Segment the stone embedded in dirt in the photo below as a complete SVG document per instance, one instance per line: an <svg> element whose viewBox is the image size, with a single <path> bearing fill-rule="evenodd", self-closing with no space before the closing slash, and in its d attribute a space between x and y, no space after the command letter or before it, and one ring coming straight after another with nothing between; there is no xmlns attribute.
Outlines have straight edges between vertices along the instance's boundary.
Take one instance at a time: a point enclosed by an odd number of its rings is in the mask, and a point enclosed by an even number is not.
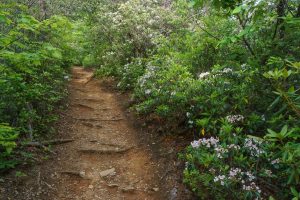
<svg viewBox="0 0 300 200"><path fill-rule="evenodd" d="M177 192L178 192L177 188L173 188L170 192L170 198L168 199L172 200L176 200L177 198Z"/></svg>
<svg viewBox="0 0 300 200"><path fill-rule="evenodd" d="M153 191L158 192L159 190L159 188L153 188Z"/></svg>
<svg viewBox="0 0 300 200"><path fill-rule="evenodd" d="M91 123L85 122L81 123L85 126L89 127L93 127L95 126Z"/></svg>
<svg viewBox="0 0 300 200"><path fill-rule="evenodd" d="M89 189L93 189L95 187L93 185L89 185L88 187Z"/></svg>
<svg viewBox="0 0 300 200"><path fill-rule="evenodd" d="M124 192L134 192L135 190L136 189L132 186L128 186L121 188L121 191Z"/></svg>
<svg viewBox="0 0 300 200"><path fill-rule="evenodd" d="M100 172L100 176L103 177L115 175L116 171L115 173L115 168L113 168Z"/></svg>
<svg viewBox="0 0 300 200"><path fill-rule="evenodd" d="M119 185L117 184L108 184L108 187L119 187Z"/></svg>
<svg viewBox="0 0 300 200"><path fill-rule="evenodd" d="M84 178L86 174L85 171L80 171L79 174L80 177L83 178Z"/></svg>
<svg viewBox="0 0 300 200"><path fill-rule="evenodd" d="M63 171L59 173L64 174L71 176L77 176L84 179L92 179L86 176L86 172L84 171L79 171L81 172L75 171Z"/></svg>

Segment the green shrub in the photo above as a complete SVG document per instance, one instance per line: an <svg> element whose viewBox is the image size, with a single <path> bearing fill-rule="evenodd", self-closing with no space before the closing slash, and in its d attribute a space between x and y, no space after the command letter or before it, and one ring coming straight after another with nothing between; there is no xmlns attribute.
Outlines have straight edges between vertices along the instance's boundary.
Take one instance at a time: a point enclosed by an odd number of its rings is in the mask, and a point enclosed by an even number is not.
<svg viewBox="0 0 300 200"><path fill-rule="evenodd" d="M82 62L83 66L86 67L93 67L97 66L97 63L94 57L92 56L94 55L88 55L85 57L84 58Z"/></svg>
<svg viewBox="0 0 300 200"><path fill-rule="evenodd" d="M132 89L135 87L138 80L145 72L145 64L142 58L139 58L135 59L130 63L126 64L123 68L121 68L119 73L117 74L122 74L122 75L117 86L121 89L124 90Z"/></svg>
<svg viewBox="0 0 300 200"><path fill-rule="evenodd" d="M207 142L209 137L218 138L218 145L200 145L196 148L188 147L186 153L181 156L188 162L184 175L185 182L203 199L258 199L273 198L284 199L299 198L299 129L300 124L299 81L299 42L300 12L299 1L266 1L246 0L234 1L216 0L210 1L204 0L154 1L128 0L130 1L102 2L93 7L95 16L88 15L89 30L86 45L90 52L85 59L85 65L100 64L96 66L96 74L100 76L111 76L116 77L120 90L132 90L136 105L133 106L139 114L149 115L160 119L165 125L184 126L194 133L194 137ZM252 155L250 144L261 152L258 156ZM224 152L220 158L217 153L221 148ZM230 173L236 173L234 177L229 178ZM16 83L19 77L14 77Z"/></svg>
<svg viewBox="0 0 300 200"><path fill-rule="evenodd" d="M8 4L0 3L0 74L0 120L1 126L0 130L1 140L1 169L13 167L13 160L11 154L16 144L14 141L19 136L20 140L33 140L39 137L45 137L49 132L49 127L57 118L54 111L58 104L67 94L65 86L69 68L73 61L72 57L75 53L70 45L71 41L72 25L66 17L54 16L41 22L37 20L29 14L25 6L18 4ZM2 123L11 125L2 125Z"/></svg>
<svg viewBox="0 0 300 200"><path fill-rule="evenodd" d="M15 141L17 140L19 133L15 129L11 127L6 124L0 124L0 171L4 170L2 169L10 168L14 167L17 162L12 158L12 154L15 147L16 149L16 143Z"/></svg>
<svg viewBox="0 0 300 200"><path fill-rule="evenodd" d="M276 199L287 199L292 197L289 189L299 188L298 174L300 169L299 166L299 144L293 143L280 144L275 142L272 134L267 135L265 140L257 137L246 136L236 129L227 127L231 125L225 123L219 133L217 137L204 138L194 141L187 150L186 154L182 156L186 162L186 167L184 171L184 181L198 194L201 199L264 199L272 196ZM289 130L285 126L281 132L286 134L285 139L294 138L294 141L300 137L294 130Z"/></svg>

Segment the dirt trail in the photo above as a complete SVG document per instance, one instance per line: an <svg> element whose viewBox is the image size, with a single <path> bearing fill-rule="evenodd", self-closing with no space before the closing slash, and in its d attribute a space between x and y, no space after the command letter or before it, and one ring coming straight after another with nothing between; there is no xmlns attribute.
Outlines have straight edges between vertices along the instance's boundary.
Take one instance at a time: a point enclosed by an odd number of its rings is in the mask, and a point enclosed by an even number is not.
<svg viewBox="0 0 300 200"><path fill-rule="evenodd" d="M69 85L69 107L59 123L60 138L73 138L74 142L58 145L53 148L57 154L54 159L49 160L42 164L35 166L35 170L31 174L31 178L22 183L25 191L17 191L14 199L21 199L74 200L120 200L124 199L133 200L155 200L166 199L166 192L161 187L161 179L159 175L157 164L152 160L147 148L140 144L137 131L129 122L126 113L122 109L114 93L108 91L102 87L100 82L91 78L93 74L92 72L79 67L74 67L72 71L73 77Z"/></svg>
<svg viewBox="0 0 300 200"><path fill-rule="evenodd" d="M94 80L90 81L93 73L86 71L76 66L73 70L73 79L70 84L70 107L66 114L73 119L70 136L76 141L67 145L59 152L65 152L60 157L60 161L57 171L61 171L57 196L58 199L81 199L90 200L101 199L106 200L137 199L161 199L159 192L154 192L158 186L154 184L156 178L154 169L151 166L151 161L147 153L140 148L137 139L136 130L129 125L126 115L122 111L113 94L100 87L99 81Z"/></svg>

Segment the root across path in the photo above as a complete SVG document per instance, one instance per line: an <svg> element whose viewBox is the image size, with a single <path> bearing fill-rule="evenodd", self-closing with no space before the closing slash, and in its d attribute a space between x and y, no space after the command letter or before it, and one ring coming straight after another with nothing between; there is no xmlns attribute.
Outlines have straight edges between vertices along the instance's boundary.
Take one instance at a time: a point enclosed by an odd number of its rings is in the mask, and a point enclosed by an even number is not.
<svg viewBox="0 0 300 200"><path fill-rule="evenodd" d="M13 188L2 188L4 193L7 192L12 195L3 195L4 199L72 200L156 200L169 199L166 191L162 190L164 182L156 164L152 159L148 149L144 145L139 142L139 135L136 129L129 120L126 113L121 107L114 93L109 91L101 86L101 82L95 79L91 80L94 72L78 67L73 67L72 72L74 77L69 84L69 106L58 123L59 139L68 139L60 144L53 144L51 150L55 151L56 155L51 155L52 158L34 166L21 183L12 182ZM23 184L19 188L18 184Z"/></svg>

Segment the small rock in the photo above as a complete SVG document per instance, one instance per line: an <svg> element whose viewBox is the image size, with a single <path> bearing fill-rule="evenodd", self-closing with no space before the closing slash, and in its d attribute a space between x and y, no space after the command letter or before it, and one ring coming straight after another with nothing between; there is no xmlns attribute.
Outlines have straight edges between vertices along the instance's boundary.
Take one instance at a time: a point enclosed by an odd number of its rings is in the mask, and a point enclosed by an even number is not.
<svg viewBox="0 0 300 200"><path fill-rule="evenodd" d="M95 187L93 185L89 185L88 187L89 189L93 189Z"/></svg>
<svg viewBox="0 0 300 200"><path fill-rule="evenodd" d="M108 184L109 187L119 187L119 185L117 184Z"/></svg>
<svg viewBox="0 0 300 200"><path fill-rule="evenodd" d="M115 168L113 168L100 172L100 176L103 177L105 177L111 175L115 175Z"/></svg>
<svg viewBox="0 0 300 200"><path fill-rule="evenodd" d="M158 192L159 190L159 188L153 188L153 191Z"/></svg>
<svg viewBox="0 0 300 200"><path fill-rule="evenodd" d="M168 199L172 200L176 200L177 198L177 192L178 192L177 188L173 188L170 192L170 198Z"/></svg>
<svg viewBox="0 0 300 200"><path fill-rule="evenodd" d="M135 188L131 186L128 186L121 188L121 191L124 192L134 192L135 190Z"/></svg>
<svg viewBox="0 0 300 200"><path fill-rule="evenodd" d="M84 178L86 174L85 171L80 171L79 174L80 177L83 178Z"/></svg>

